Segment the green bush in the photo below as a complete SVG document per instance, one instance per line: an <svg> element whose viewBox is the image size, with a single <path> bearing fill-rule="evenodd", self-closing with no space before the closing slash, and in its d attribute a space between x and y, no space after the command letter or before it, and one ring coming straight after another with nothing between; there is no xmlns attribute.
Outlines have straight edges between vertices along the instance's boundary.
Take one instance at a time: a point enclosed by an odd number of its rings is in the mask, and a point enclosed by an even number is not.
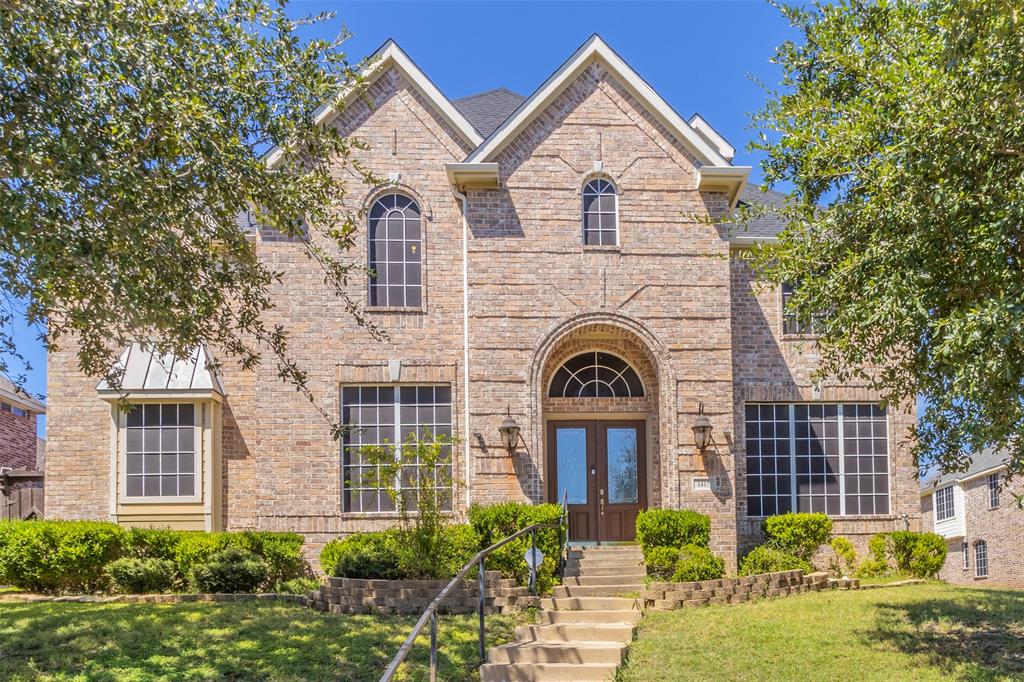
<svg viewBox="0 0 1024 682"><path fill-rule="evenodd" d="M654 547L649 550L645 559L647 574L658 580L666 581L671 580L676 568L677 562L679 564L680 550L673 547Z"/></svg>
<svg viewBox="0 0 1024 682"><path fill-rule="evenodd" d="M843 536L836 536L831 539L830 545L835 555L832 567L835 572L842 574L850 574L856 569L856 552L851 541Z"/></svg>
<svg viewBox="0 0 1024 682"><path fill-rule="evenodd" d="M739 576L745 576L758 575L768 573L801 569L806 573L812 572L813 568L809 561L767 545L760 545L749 552L740 563Z"/></svg>
<svg viewBox="0 0 1024 682"><path fill-rule="evenodd" d="M150 558L170 560L174 561L177 546L183 535L192 531L178 531L167 528L156 528L134 527L127 529L127 549L130 556L138 558Z"/></svg>
<svg viewBox="0 0 1024 682"><path fill-rule="evenodd" d="M441 548L441 555L438 560L444 577L452 577L481 549L479 536L473 526L469 524L458 524L447 527L443 533L444 541Z"/></svg>
<svg viewBox="0 0 1024 682"><path fill-rule="evenodd" d="M400 579L405 577L401 570L399 552L401 544L401 533L396 528L383 531L356 533L328 542L321 551L320 558L321 567L328 575L340 577L351 577L385 579ZM372 575L371 564L375 562L374 556L383 557L389 564L381 568L378 575ZM340 570L344 561L346 571L358 572L360 575L348 575ZM367 555L360 558L353 558L357 555Z"/></svg>
<svg viewBox="0 0 1024 682"><path fill-rule="evenodd" d="M158 558L146 558L124 557L110 563L105 570L115 591L133 594L138 594L169 591L174 585L177 573L175 564L171 560Z"/></svg>
<svg viewBox="0 0 1024 682"><path fill-rule="evenodd" d="M478 537L479 548L483 549L528 526L536 523L559 524L561 519L561 506L554 504L533 505L514 502L507 502L488 506L473 505L469 511L469 520ZM485 567L489 570L499 570L506 577L514 577L522 586L529 583L529 569L523 558L530 545L530 538L528 534L507 544L487 557ZM541 529L536 533L537 546L545 556L537 576L539 592L546 592L554 583L557 569L560 528Z"/></svg>
<svg viewBox="0 0 1024 682"><path fill-rule="evenodd" d="M855 575L859 577L871 577L888 574L893 572L921 578L934 577L946 562L947 546L944 539L937 534L906 531L895 531L875 535L869 541L869 558L860 564Z"/></svg>
<svg viewBox="0 0 1024 682"><path fill-rule="evenodd" d="M381 544L368 548L364 547L350 553L343 554L338 561L334 574L339 577L362 579L372 579L395 580L407 577L400 564L400 557L396 547Z"/></svg>
<svg viewBox="0 0 1024 682"><path fill-rule="evenodd" d="M202 593L252 593L261 585L267 582L269 573L267 564L249 551L238 547L230 547L213 555L208 562L196 566L192 572L192 584Z"/></svg>
<svg viewBox="0 0 1024 682"><path fill-rule="evenodd" d="M819 513L790 513L768 517L761 523L766 537L766 544L785 553L793 555L808 561L814 556L820 546L828 543L832 530L832 521L827 515Z"/></svg>
<svg viewBox="0 0 1024 682"><path fill-rule="evenodd" d="M90 592L104 589L109 581L104 569L110 563L125 554L126 530L109 522L32 520L34 521L0 521L0 573L6 582L25 590L49 593Z"/></svg>
<svg viewBox="0 0 1024 682"><path fill-rule="evenodd" d="M318 590L323 584L320 580L310 577L299 577L278 583L274 587L274 591L281 594L296 594L305 595L312 591Z"/></svg>
<svg viewBox="0 0 1024 682"><path fill-rule="evenodd" d="M682 547L679 551L679 558L672 578L673 582L685 582L718 579L725 575L725 563L723 559L716 556L706 547L690 544Z"/></svg>
<svg viewBox="0 0 1024 682"><path fill-rule="evenodd" d="M174 560L182 576L189 576L196 567L209 562L214 555L230 548L242 549L250 552L266 564L268 571L268 585L297 577L305 573L305 564L301 555L303 536L295 533L247 531L237 532L219 532L185 531L179 533L179 540L174 549Z"/></svg>
<svg viewBox="0 0 1024 682"><path fill-rule="evenodd" d="M639 512L636 522L636 539L641 544L645 558L653 547L681 547L689 544L708 547L710 539L710 517L691 510L649 509Z"/></svg>

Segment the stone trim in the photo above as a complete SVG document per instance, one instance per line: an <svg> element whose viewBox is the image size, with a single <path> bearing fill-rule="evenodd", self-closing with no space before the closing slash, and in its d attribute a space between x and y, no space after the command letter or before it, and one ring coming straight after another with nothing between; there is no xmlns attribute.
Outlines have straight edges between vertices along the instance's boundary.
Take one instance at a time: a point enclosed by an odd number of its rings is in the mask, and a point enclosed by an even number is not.
<svg viewBox="0 0 1024 682"><path fill-rule="evenodd" d="M736 604L761 599L782 597L827 589L859 589L859 580L850 578L830 579L828 573L818 572L805 575L800 569L759 575L681 583L653 582L644 593L645 606L658 610L669 610L678 608L719 604Z"/></svg>

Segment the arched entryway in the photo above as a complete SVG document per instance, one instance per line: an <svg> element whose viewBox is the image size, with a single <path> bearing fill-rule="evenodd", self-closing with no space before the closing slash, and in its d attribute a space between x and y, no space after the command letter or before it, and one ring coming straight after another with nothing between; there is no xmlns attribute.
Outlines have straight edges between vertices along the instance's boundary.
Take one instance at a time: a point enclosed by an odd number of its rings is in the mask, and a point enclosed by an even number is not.
<svg viewBox="0 0 1024 682"><path fill-rule="evenodd" d="M661 441L659 411L662 381L659 376L659 363L649 344L634 328L615 319L572 321L551 336L539 359L535 378L542 435L544 498L557 503L568 495L571 539L577 541L627 541L635 539L635 519L640 510L660 502L659 445Z"/></svg>

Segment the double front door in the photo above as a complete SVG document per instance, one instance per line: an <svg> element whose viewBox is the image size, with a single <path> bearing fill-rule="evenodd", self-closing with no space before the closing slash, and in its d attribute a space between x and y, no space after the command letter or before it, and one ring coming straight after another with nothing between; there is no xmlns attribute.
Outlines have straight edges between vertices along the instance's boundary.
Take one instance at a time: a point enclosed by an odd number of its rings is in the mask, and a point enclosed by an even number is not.
<svg viewBox="0 0 1024 682"><path fill-rule="evenodd" d="M549 499L559 504L567 494L570 526L570 539L578 541L629 541L635 539L635 523L638 512L646 507L646 466L644 422L618 420L550 421L548 425L548 463Z"/></svg>

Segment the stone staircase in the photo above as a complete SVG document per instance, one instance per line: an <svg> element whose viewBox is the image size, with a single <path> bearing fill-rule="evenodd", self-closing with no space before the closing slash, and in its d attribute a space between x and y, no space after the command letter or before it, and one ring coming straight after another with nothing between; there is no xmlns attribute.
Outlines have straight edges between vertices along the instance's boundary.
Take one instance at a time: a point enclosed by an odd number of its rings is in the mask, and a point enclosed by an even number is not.
<svg viewBox="0 0 1024 682"><path fill-rule="evenodd" d="M516 627L516 642L490 649L487 663L480 668L481 682L532 682L550 681L593 682L613 680L617 669L624 659L642 615L645 568L639 546L633 545L575 547L570 550L565 583L555 588L552 597L541 600L540 624Z"/></svg>

